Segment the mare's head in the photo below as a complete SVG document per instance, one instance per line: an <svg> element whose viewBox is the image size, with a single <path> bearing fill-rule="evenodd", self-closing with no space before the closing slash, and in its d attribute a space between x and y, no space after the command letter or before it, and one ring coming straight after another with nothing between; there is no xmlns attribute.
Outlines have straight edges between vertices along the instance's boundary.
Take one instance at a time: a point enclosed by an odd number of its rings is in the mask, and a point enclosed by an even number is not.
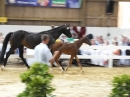
<svg viewBox="0 0 130 97"><path fill-rule="evenodd" d="M85 44L86 42L86 44L91 45L91 43L88 37L87 36L83 36L83 40Z"/></svg>
<svg viewBox="0 0 130 97"><path fill-rule="evenodd" d="M67 37L71 38L72 36L71 32L70 31L70 24L68 24L64 26L64 28L63 35L64 33Z"/></svg>

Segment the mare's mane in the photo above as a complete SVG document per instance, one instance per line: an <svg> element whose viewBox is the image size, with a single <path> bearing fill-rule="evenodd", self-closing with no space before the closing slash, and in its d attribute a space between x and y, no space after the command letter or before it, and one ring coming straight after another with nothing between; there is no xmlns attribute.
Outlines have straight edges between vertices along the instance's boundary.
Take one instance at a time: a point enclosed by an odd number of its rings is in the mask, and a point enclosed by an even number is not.
<svg viewBox="0 0 130 97"><path fill-rule="evenodd" d="M66 25L62 25L60 26L59 26L55 28L45 31L39 32L40 34L45 33L51 32L56 30Z"/></svg>
<svg viewBox="0 0 130 97"><path fill-rule="evenodd" d="M18 32L22 32L30 34L49 34L47 33L52 32L56 30L61 28L62 27L66 25L63 25L59 26L55 28L45 31L37 32L33 32L22 30L15 31ZM12 33L14 33L13 31Z"/></svg>

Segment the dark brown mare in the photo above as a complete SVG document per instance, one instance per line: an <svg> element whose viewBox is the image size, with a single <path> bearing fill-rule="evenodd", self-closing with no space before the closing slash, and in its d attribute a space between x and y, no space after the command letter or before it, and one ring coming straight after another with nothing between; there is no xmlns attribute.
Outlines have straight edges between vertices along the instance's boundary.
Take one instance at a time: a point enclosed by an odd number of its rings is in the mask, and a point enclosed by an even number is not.
<svg viewBox="0 0 130 97"><path fill-rule="evenodd" d="M77 61L79 66L83 73L82 67L80 61L77 56L77 54L79 50L79 49L83 43L85 43L89 45L91 45L91 44L88 38L86 37L88 36L84 36L84 37L78 40L73 43L68 43L70 44L58 42L52 45L51 48L53 52L55 51L59 51L59 53L55 60L55 61L58 65L62 71L63 73L64 70L62 69L60 63L59 65L59 61L58 61L62 53L66 54L71 55L71 57L68 65L65 70L65 71L67 71L72 62L72 61L75 56L76 61Z"/></svg>
<svg viewBox="0 0 130 97"><path fill-rule="evenodd" d="M29 66L23 57L23 52L24 46L31 49L34 49L36 45L38 45L41 41L41 35L46 34L48 34L50 36L50 40L48 45L50 49L50 46L55 43L55 40L59 38L59 37L62 33L66 35L68 37L72 37L71 33L70 32L70 26L69 24L67 25L63 25L53 29L47 31L43 31L38 33L33 33L21 30L15 32L11 32L7 34L4 40L2 50L0 56L0 62L4 62L4 65L2 67L2 71L3 69L6 65L8 58L11 54L13 54L15 49L18 48L20 53L19 56L27 67L29 68ZM5 52L7 47L7 45L10 40L11 49L10 47L10 50L7 52L5 60L4 59Z"/></svg>

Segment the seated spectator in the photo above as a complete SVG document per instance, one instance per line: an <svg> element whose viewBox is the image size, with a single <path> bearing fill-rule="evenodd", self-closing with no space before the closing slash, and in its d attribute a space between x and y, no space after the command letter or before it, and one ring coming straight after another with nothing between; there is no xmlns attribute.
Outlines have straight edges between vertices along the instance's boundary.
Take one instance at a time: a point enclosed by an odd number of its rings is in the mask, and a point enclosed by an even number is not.
<svg viewBox="0 0 130 97"><path fill-rule="evenodd" d="M60 40L61 40L66 43L67 42L67 38L63 33L60 38Z"/></svg>
<svg viewBox="0 0 130 97"><path fill-rule="evenodd" d="M128 39L128 46L130 46L130 39Z"/></svg>
<svg viewBox="0 0 130 97"><path fill-rule="evenodd" d="M99 45L100 44L99 40L100 41L99 37L97 36L95 40L96 45Z"/></svg>
<svg viewBox="0 0 130 97"><path fill-rule="evenodd" d="M0 41L2 44L4 40L3 33L0 33Z"/></svg>
<svg viewBox="0 0 130 97"><path fill-rule="evenodd" d="M100 41L100 44L104 44L104 41L103 36L101 36L99 37Z"/></svg>
<svg viewBox="0 0 130 97"><path fill-rule="evenodd" d="M123 37L121 42L120 45L121 46L128 46L128 41L127 37Z"/></svg>
<svg viewBox="0 0 130 97"><path fill-rule="evenodd" d="M104 44L104 46L108 46L109 45L109 41L105 41Z"/></svg>
<svg viewBox="0 0 130 97"><path fill-rule="evenodd" d="M53 25L51 25L51 28L54 29L56 27Z"/></svg>
<svg viewBox="0 0 130 97"><path fill-rule="evenodd" d="M95 39L92 39L91 41L91 45L96 45Z"/></svg>
<svg viewBox="0 0 130 97"><path fill-rule="evenodd" d="M113 54L118 55L120 55L120 49L114 49L113 52ZM111 43L115 46L119 46L118 45L117 41L113 41L113 43Z"/></svg>

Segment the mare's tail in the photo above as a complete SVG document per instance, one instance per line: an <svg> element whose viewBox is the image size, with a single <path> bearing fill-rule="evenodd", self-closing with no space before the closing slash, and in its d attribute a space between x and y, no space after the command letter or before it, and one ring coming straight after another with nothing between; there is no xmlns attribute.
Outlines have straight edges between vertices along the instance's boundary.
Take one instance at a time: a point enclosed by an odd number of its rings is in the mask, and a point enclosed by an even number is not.
<svg viewBox="0 0 130 97"><path fill-rule="evenodd" d="M11 32L7 34L4 40L2 48L0 55L0 62L1 64L4 60L4 57L7 46L8 43L11 36L12 32Z"/></svg>

